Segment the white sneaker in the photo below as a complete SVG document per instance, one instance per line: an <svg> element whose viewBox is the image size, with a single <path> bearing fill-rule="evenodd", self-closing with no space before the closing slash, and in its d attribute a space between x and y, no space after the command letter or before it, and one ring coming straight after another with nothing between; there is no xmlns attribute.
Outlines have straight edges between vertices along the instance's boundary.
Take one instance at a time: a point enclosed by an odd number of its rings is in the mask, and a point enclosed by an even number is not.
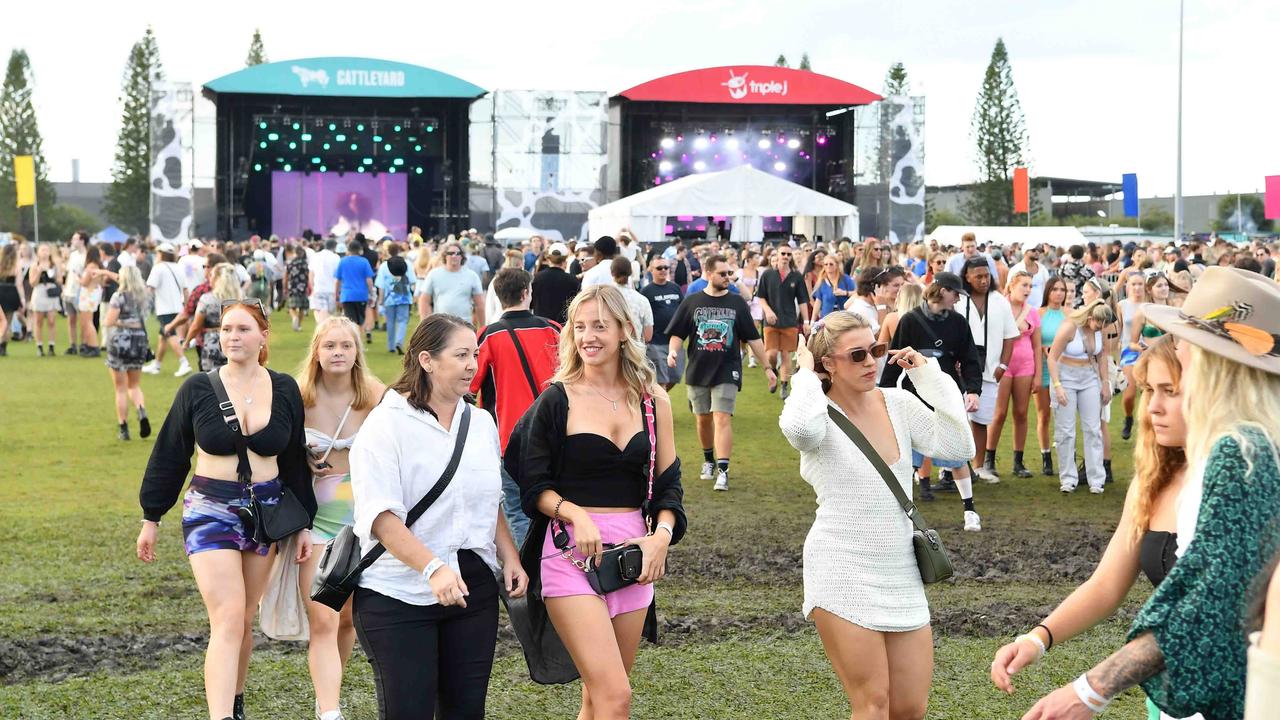
<svg viewBox="0 0 1280 720"><path fill-rule="evenodd" d="M748 354L748 368L757 368L757 363L754 354Z"/></svg>
<svg viewBox="0 0 1280 720"><path fill-rule="evenodd" d="M179 368L175 371L174 376L180 378L192 372L192 369L188 361L184 359L180 364Z"/></svg>
<svg viewBox="0 0 1280 720"><path fill-rule="evenodd" d="M718 491L728 491L728 478L727 473L723 471L718 471L713 490Z"/></svg>
<svg viewBox="0 0 1280 720"><path fill-rule="evenodd" d="M1068 494L1073 493L1077 486L1072 485L1062 484L1060 487L1060 491L1064 494Z"/></svg>
<svg viewBox="0 0 1280 720"><path fill-rule="evenodd" d="M1104 494L1104 487L1098 486L1100 487L1090 487L1090 494Z"/></svg>
<svg viewBox="0 0 1280 720"><path fill-rule="evenodd" d="M976 532L981 531L981 525L980 516L974 511L965 510L964 513L964 526L962 530Z"/></svg>
<svg viewBox="0 0 1280 720"><path fill-rule="evenodd" d="M975 474L981 479L990 484L999 484L1000 480L999 476L991 472L983 466L979 466L975 468Z"/></svg>
<svg viewBox="0 0 1280 720"><path fill-rule="evenodd" d="M716 469L715 463L706 461L703 462L700 477L701 480L712 480L715 475Z"/></svg>
<svg viewBox="0 0 1280 720"><path fill-rule="evenodd" d="M159 364L154 360L144 364L141 368L141 372L150 375L157 375L161 372Z"/></svg>

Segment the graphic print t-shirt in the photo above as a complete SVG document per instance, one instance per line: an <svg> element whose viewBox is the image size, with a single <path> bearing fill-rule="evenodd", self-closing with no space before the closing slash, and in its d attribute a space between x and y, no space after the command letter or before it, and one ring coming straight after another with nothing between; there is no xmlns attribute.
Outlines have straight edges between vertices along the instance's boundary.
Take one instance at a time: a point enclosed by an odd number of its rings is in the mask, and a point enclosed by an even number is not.
<svg viewBox="0 0 1280 720"><path fill-rule="evenodd" d="M729 383L741 388L742 368L739 347L740 342L759 339L760 335L750 315L749 306L741 296L730 293L717 297L701 292L687 296L681 303L665 332L688 340L688 361L684 383L691 386L706 387Z"/></svg>

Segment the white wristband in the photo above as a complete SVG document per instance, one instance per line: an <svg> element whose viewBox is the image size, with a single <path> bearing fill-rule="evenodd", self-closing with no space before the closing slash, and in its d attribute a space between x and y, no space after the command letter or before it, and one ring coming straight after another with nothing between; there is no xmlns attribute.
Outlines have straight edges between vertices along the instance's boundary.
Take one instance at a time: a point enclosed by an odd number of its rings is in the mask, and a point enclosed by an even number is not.
<svg viewBox="0 0 1280 720"><path fill-rule="evenodd" d="M424 580L429 580L434 573L446 564L441 558L437 557L427 564L422 573Z"/></svg>
<svg viewBox="0 0 1280 720"><path fill-rule="evenodd" d="M1047 649L1043 641L1036 635L1032 633L1028 633L1017 636L1015 641L1027 641L1036 646L1039 652L1038 659L1043 658L1047 651Z"/></svg>
<svg viewBox="0 0 1280 720"><path fill-rule="evenodd" d="M673 540L674 536L674 531L672 525L663 521L656 526L655 530L664 530L668 532L669 535Z"/></svg>
<svg viewBox="0 0 1280 720"><path fill-rule="evenodd" d="M1092 687L1088 681L1086 673L1078 677L1074 682L1072 686L1081 702L1092 712L1096 714L1103 712L1110 703L1110 699L1099 695Z"/></svg>

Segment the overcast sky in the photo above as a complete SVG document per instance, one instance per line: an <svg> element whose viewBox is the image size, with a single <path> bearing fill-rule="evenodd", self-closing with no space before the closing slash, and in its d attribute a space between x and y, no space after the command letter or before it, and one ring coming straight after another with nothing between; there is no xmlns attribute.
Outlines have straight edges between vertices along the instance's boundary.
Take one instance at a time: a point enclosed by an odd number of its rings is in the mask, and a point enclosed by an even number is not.
<svg viewBox="0 0 1280 720"><path fill-rule="evenodd" d="M1138 172L1142 196L1174 193L1178 16L1177 0L1079 0L1069 3L929 0L895 3L842 0L648 0L642 3L560 2L261 2L58 2L7 3L0 29L0 52L23 46L31 56L36 82L35 97L51 179L70 180L72 158L80 159L82 181L108 180L120 115L119 92L128 50L150 24L154 27L167 75L199 85L242 67L254 27L261 28L271 61L333 54L385 58L437 68L487 88L619 90L676 71L731 64L769 64L781 51L794 63L807 50L815 70L880 92L888 65L904 61L914 93L927 97L925 177L931 185L971 181L976 170L969 127L976 95L996 37L1005 38L1030 134L1033 174L1117 182L1122 172ZM1274 47L1280 38L1280 2L1268 0L1187 0L1184 94L1184 194L1261 189L1265 174L1280 174L1280 96L1275 90L1280 64ZM196 164L198 178L211 176L212 135L203 119ZM198 119L211 118L211 106L198 108Z"/></svg>

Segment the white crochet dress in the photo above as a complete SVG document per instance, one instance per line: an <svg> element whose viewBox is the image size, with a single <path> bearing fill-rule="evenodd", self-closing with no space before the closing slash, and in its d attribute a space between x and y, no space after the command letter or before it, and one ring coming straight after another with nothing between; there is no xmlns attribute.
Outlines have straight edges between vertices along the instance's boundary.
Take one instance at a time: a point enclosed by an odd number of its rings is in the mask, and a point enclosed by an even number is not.
<svg viewBox="0 0 1280 720"><path fill-rule="evenodd" d="M912 631L930 622L928 604L914 556L911 523L876 469L827 415L828 405L840 409L823 394L817 374L803 369L793 377L791 396L785 402L779 423L785 437L801 453L800 474L817 492L816 518L804 544L804 614L807 619L816 606L862 627L881 632ZM946 459L972 458L975 450L960 391L952 379L941 370L934 358L924 366L906 371L919 394L937 411L932 411L910 392L896 388L881 388L898 443L898 459L890 468L909 497L913 495L911 455L912 447L925 456Z"/></svg>

